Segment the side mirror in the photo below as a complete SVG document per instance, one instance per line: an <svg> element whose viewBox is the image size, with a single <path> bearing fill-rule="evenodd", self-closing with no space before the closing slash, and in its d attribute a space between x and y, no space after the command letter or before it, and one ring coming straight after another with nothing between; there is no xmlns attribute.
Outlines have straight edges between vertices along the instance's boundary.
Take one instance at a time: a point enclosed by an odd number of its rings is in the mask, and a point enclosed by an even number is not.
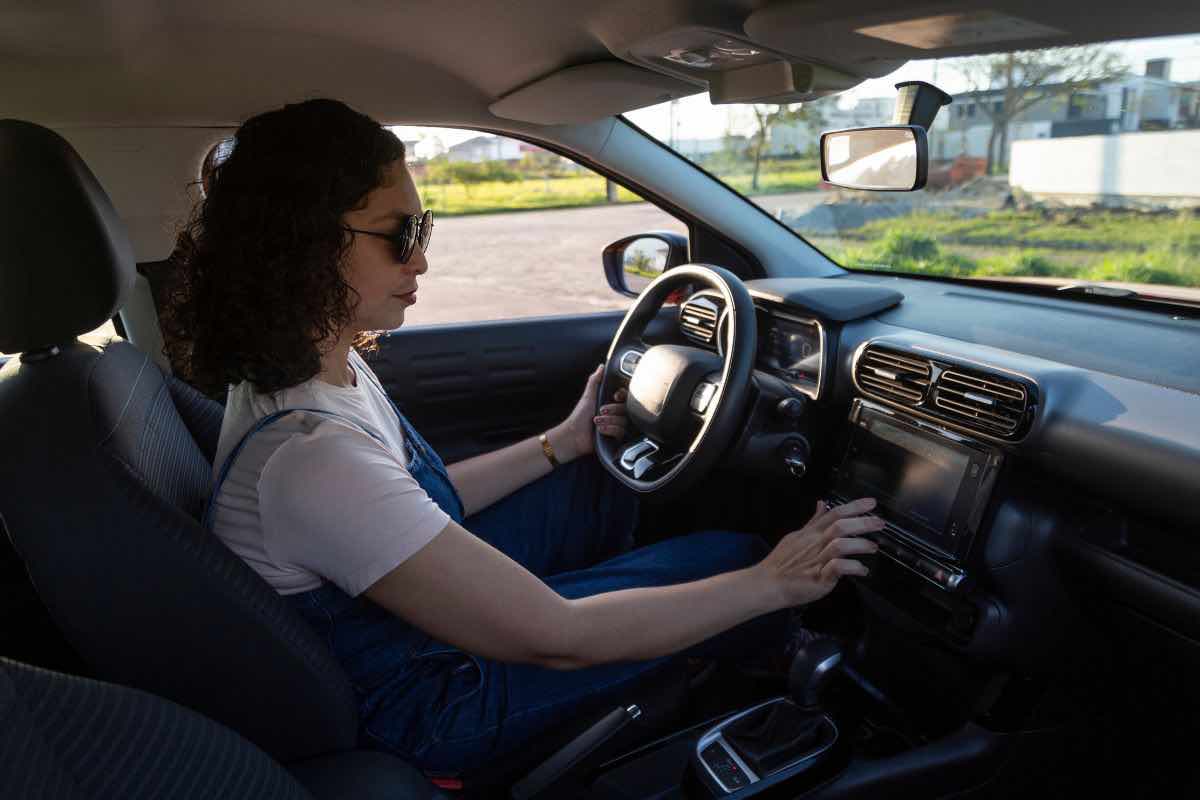
<svg viewBox="0 0 1200 800"><path fill-rule="evenodd" d="M892 125L849 129L825 132L821 135L820 146L822 178L828 183L845 188L879 191L913 191L925 187L928 173L928 142L925 129L917 125Z"/></svg>
<svg viewBox="0 0 1200 800"><path fill-rule="evenodd" d="M688 238L680 234L666 231L654 231L620 239L605 248L602 256L606 277L610 287L622 295L636 297L653 280L672 267L688 262Z"/></svg>

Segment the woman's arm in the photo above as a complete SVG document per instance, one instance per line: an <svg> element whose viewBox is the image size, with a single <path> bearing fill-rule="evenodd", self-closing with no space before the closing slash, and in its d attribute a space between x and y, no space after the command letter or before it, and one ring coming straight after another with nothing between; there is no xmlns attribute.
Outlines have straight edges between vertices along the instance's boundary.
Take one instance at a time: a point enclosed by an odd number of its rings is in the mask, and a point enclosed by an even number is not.
<svg viewBox="0 0 1200 800"><path fill-rule="evenodd" d="M424 547L366 590L368 598L438 639L477 655L504 661L532 663L559 669L579 668L607 662L649 659L677 652L750 619L781 608L811 602L830 592L842 574L867 574L853 556L874 552L877 546L860 535L883 527L880 519L861 516L874 502L862 499L825 512L822 508L804 528L787 535L759 565L697 581L664 587L626 589L578 599L565 599L514 561L453 522Z"/></svg>
<svg viewBox="0 0 1200 800"><path fill-rule="evenodd" d="M531 437L513 445L448 465L447 472L464 505L465 515L469 516L551 471L551 466L537 437ZM590 377L581 398L567 419L546 432L556 458L562 465L591 451L593 423L605 435L620 437L624 434L624 419L623 390L615 399L619 402L601 407L599 418L593 415L601 370L597 369Z"/></svg>

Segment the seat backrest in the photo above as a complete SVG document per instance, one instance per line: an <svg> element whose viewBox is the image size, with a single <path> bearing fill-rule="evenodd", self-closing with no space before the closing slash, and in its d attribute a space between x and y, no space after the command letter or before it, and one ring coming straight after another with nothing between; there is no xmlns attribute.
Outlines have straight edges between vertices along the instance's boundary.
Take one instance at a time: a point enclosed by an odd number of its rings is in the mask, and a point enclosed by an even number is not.
<svg viewBox="0 0 1200 800"><path fill-rule="evenodd" d="M40 669L0 657L0 778L6 800L53 798L57 800L137 800L168 797L174 800L256 800L273 797L282 800L311 800L311 795L286 771L249 742L228 729L171 702L132 689Z"/></svg>
<svg viewBox="0 0 1200 800"><path fill-rule="evenodd" d="M356 703L350 684L324 642L270 587L197 522L208 487L218 420L212 407L170 380L138 349L120 340L98 348L73 339L98 325L125 299L134 275L132 252L106 195L68 144L49 129L5 119L0 124L0 350L23 352L0 368L0 514L38 594L65 637L99 677L160 694L227 724L282 762L354 747L357 731ZM5 316L3 310L23 304L35 311ZM92 242L95 249L82 252L74 242Z"/></svg>

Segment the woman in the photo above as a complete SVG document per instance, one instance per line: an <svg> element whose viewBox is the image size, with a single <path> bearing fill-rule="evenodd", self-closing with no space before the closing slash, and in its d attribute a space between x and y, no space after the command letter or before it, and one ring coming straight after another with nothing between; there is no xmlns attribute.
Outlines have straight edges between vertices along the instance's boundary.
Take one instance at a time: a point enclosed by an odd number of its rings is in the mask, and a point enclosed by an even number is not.
<svg viewBox="0 0 1200 800"><path fill-rule="evenodd" d="M636 499L602 471L592 453L593 432L620 437L625 429L622 396L594 411L600 370L595 371L570 417L538 438L447 466L395 408L356 349L372 331L398 328L416 298L432 224L405 165L402 142L376 122L334 101L314 100L253 117L239 129L231 156L213 171L210 191L190 227L193 241L169 319L179 341L191 341L190 366L199 380L230 383L208 524L223 540L299 610L328 642L359 693L363 738L428 770L453 773L485 764L585 710L609 707L675 654L741 652L780 636L776 611L824 597L842 575L867 573L853 557L876 550L861 534L881 527L863 500L818 515L771 551L756 537L711 530L631 551Z"/></svg>

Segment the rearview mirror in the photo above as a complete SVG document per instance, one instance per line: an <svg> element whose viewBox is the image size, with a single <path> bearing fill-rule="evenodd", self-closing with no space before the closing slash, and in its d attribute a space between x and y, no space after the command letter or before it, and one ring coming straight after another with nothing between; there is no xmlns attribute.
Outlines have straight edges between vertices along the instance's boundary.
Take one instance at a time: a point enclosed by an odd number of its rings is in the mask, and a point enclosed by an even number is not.
<svg viewBox="0 0 1200 800"><path fill-rule="evenodd" d="M822 178L828 183L845 188L878 191L913 191L925 187L928 170L928 143L925 129L916 125L895 125L847 129L822 133L820 144Z"/></svg>
<svg viewBox="0 0 1200 800"><path fill-rule="evenodd" d="M666 231L656 231L623 238L607 246L602 254L607 279L611 288L624 295L636 297L652 281L669 268L688 262L687 238L677 233Z"/></svg>

